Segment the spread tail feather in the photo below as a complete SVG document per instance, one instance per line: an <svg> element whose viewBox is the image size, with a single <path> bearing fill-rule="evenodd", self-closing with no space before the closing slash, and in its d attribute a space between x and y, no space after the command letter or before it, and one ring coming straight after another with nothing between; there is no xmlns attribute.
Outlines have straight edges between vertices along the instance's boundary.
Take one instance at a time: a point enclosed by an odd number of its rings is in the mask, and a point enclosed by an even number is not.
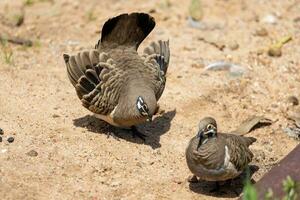
<svg viewBox="0 0 300 200"><path fill-rule="evenodd" d="M112 44L134 46L136 50L140 44L154 28L155 24L154 18L149 15L145 13L132 13L130 14L122 14L116 17L110 19L106 21L102 29L101 38L95 48L108 47L112 47Z"/></svg>

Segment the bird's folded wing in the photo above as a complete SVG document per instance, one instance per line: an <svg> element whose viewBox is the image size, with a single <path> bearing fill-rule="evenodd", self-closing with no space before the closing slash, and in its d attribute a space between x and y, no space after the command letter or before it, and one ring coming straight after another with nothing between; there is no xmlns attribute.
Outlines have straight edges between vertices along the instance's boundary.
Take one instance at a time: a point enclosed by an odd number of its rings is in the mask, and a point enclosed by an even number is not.
<svg viewBox="0 0 300 200"><path fill-rule="evenodd" d="M105 115L109 114L114 108L117 105L120 85L121 85L123 80L119 78L120 74L118 73L118 69L116 68L112 59L104 52L100 54L97 50L91 50L87 51L82 51L76 54L71 56L64 54L64 58L67 68L68 76L72 84L75 88L78 96L82 103L84 107L88 108L91 111L98 114Z"/></svg>
<svg viewBox="0 0 300 200"><path fill-rule="evenodd" d="M240 171L244 169L248 164L248 163L252 161L253 155L248 146L257 140L255 138L239 136L230 134L226 134L228 135L224 136L226 141L226 145L228 146L230 158L230 162L235 166L238 171ZM220 133L219 137L222 136Z"/></svg>

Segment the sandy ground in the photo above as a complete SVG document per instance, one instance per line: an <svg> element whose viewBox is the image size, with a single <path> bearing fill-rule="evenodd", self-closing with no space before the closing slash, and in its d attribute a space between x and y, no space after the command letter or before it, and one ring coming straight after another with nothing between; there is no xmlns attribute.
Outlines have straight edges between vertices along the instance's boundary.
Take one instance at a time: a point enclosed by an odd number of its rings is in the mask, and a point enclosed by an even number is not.
<svg viewBox="0 0 300 200"><path fill-rule="evenodd" d="M27 5L23 8L25 12L25 22L19 27L13 27L3 19L3 15L9 17L22 9L23 1L0 0L1 22L0 27L1 32L37 41L33 47L26 47L10 44L1 48L0 73L0 126L4 131L3 140L0 144L0 199L201 199L234 198L238 197L230 185L225 185L218 193L210 193L213 184L203 182L192 184L186 181L190 173L185 162L184 152L190 138L196 134L198 119L209 115L216 118L222 131L231 131L251 115L263 115L275 121L273 125L256 130L248 134L259 139L252 147L255 157L252 163L260 168L252 177L256 182L275 164L291 151L299 142L286 136L282 129L289 125L284 113L287 109L286 99L291 95L300 96L300 78L299 73L300 39L299 0L282 1L254 0L250 1L236 0L226 0L203 1L204 16L203 21L209 25L208 30L201 30L190 27L187 21L188 1L171 0L167 1L150 1L126 0L102 1L90 0L83 1L75 0L33 1L33 5ZM106 19L120 13L134 11L152 12L158 25L140 47L140 51L153 40L170 39L171 58L165 91L159 103L165 113L158 115L152 124L139 125L139 129L148 135L145 144L137 138L132 138L129 132L120 130L116 133L121 139L107 138L105 124L91 116L90 112L82 107L68 79L62 56L64 52L72 53L82 49L92 48L99 37L99 31ZM219 60L230 61L248 69L244 76L234 77L226 71L204 71L204 65ZM282 48L282 57L273 58L260 51L276 40L289 34L294 38ZM264 18L269 14L277 15L276 24L264 23ZM264 37L258 36L254 33L261 27L265 28L269 34ZM8 64L4 58L5 52L12 52L12 58ZM5 140L12 135L16 140L11 144ZM37 151L37 156L28 156L30 150ZM222 51L211 43L225 46ZM242 185L233 187L240 193ZM231 48L236 44L240 45L238 49Z"/></svg>

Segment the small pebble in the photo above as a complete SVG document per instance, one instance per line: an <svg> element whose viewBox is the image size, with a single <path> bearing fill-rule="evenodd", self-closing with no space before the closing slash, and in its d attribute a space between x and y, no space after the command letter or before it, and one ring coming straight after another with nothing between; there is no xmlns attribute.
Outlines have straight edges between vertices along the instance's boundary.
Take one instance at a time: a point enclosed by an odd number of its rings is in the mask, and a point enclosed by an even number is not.
<svg viewBox="0 0 300 200"><path fill-rule="evenodd" d="M0 135L3 135L4 133L3 129L0 128Z"/></svg>
<svg viewBox="0 0 300 200"><path fill-rule="evenodd" d="M293 21L297 23L298 22L300 22L300 16L299 16L295 18L294 19Z"/></svg>
<svg viewBox="0 0 300 200"><path fill-rule="evenodd" d="M14 138L12 137L10 137L6 140L10 143L14 142Z"/></svg>
<svg viewBox="0 0 300 200"><path fill-rule="evenodd" d="M262 20L262 22L270 24L276 24L278 20L278 19L275 15L271 14L267 14L269 15L264 16Z"/></svg>
<svg viewBox="0 0 300 200"><path fill-rule="evenodd" d="M233 50L237 50L239 48L239 44L236 42L234 41L228 44L229 49Z"/></svg>
<svg viewBox="0 0 300 200"><path fill-rule="evenodd" d="M153 8L149 10L149 13L154 14L152 13L156 13L156 9Z"/></svg>
<svg viewBox="0 0 300 200"><path fill-rule="evenodd" d="M205 67L204 63L194 63L190 66L193 68L198 68L196 69L204 68Z"/></svg>
<svg viewBox="0 0 300 200"><path fill-rule="evenodd" d="M274 57L280 57L282 55L281 48L275 46L271 46L268 51L268 55Z"/></svg>
<svg viewBox="0 0 300 200"><path fill-rule="evenodd" d="M7 152L7 149L3 149L2 148L1 153L3 153Z"/></svg>
<svg viewBox="0 0 300 200"><path fill-rule="evenodd" d="M57 114L56 114L54 114L53 113L52 118L57 118L61 116Z"/></svg>
<svg viewBox="0 0 300 200"><path fill-rule="evenodd" d="M296 106L299 105L299 101L297 97L293 96L289 96L287 100L288 103L294 105L292 106Z"/></svg>
<svg viewBox="0 0 300 200"><path fill-rule="evenodd" d="M109 185L112 187L116 187L121 185L122 183L119 181L114 181Z"/></svg>
<svg viewBox="0 0 300 200"><path fill-rule="evenodd" d="M142 163L141 162L137 162L136 165L137 166L141 168L142 168Z"/></svg>
<svg viewBox="0 0 300 200"><path fill-rule="evenodd" d="M255 31L255 35L257 36L264 37L268 35L268 32L265 28L261 27L259 28Z"/></svg>
<svg viewBox="0 0 300 200"><path fill-rule="evenodd" d="M30 150L30 151L25 154L29 156L31 157L35 157L39 155L38 154L35 150Z"/></svg>

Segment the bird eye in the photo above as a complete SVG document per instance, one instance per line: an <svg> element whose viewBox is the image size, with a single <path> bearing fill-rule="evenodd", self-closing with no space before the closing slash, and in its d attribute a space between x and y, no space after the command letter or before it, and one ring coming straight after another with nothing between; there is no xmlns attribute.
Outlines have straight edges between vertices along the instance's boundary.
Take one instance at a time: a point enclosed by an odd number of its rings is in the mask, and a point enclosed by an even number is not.
<svg viewBox="0 0 300 200"><path fill-rule="evenodd" d="M213 125L209 124L208 123L207 128L208 130L213 129Z"/></svg>
<svg viewBox="0 0 300 200"><path fill-rule="evenodd" d="M145 104L144 103L143 108L146 112L148 109L147 105Z"/></svg>

